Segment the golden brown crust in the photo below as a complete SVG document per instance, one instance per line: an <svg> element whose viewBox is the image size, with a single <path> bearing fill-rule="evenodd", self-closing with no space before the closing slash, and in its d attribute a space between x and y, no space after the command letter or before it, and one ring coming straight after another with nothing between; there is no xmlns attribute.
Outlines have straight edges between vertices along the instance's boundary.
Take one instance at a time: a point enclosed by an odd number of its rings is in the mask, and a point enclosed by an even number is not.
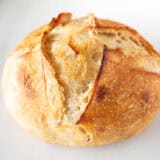
<svg viewBox="0 0 160 160"><path fill-rule="evenodd" d="M57 18L53 18L49 24L43 26L29 34L17 47L10 55L6 63L3 76L3 89L5 101L11 113L24 129L50 143L55 143L74 146L95 146L114 142L125 139L140 132L150 123L159 109L160 95L160 56L146 40L136 31L122 24L108 20L100 19L92 16L85 19L71 21L71 13L62 13ZM99 47L99 51L103 50L100 67L94 83L89 102L82 113L79 120L73 123L67 120L67 108L64 104L66 99L64 87L60 80L57 69L51 54L47 51L50 46L46 46L49 40L48 37L53 28L57 26L77 25L78 21L86 21L87 25L83 27L68 39L63 40L69 47L71 51L75 53L75 57L90 52L89 47L93 52ZM108 37L103 35L114 36L122 33L130 38L131 43L138 48L136 52L132 53L132 47L127 44L120 43L119 47L110 47L111 44L104 38ZM88 42L88 38L84 39L86 44L73 42L78 40L80 33L87 33L87 36L93 36L94 41ZM93 54L93 60L98 58ZM76 77L74 74L69 72L71 76ZM93 44L97 47L91 48ZM119 38L115 43L119 43ZM102 32L103 36L99 36ZM57 39L53 41L59 41Z"/></svg>
<svg viewBox="0 0 160 160"><path fill-rule="evenodd" d="M105 30L108 29L113 29L118 31L119 30L123 30L129 32L135 36L137 36L139 40L142 44L150 53L157 54L155 50L150 43L143 38L137 31L125 25L118 22L113 22L115 21L107 20L98 18L94 18L96 19L96 27L99 28L104 28ZM159 57L159 54L158 55Z"/></svg>
<svg viewBox="0 0 160 160"><path fill-rule="evenodd" d="M120 52L106 49L104 53L103 70L100 71L100 73L94 94L84 114L79 121L78 124L86 127L93 135L94 143L97 144L97 143L102 144L109 143L129 137L139 132L139 125L142 126L140 130L148 125L150 119L157 111L159 109L160 93L159 87L160 83L160 75L158 74L147 72L137 68L137 69L132 68L132 62L123 61L120 65L115 63L112 59L112 55L118 55L123 56Z"/></svg>

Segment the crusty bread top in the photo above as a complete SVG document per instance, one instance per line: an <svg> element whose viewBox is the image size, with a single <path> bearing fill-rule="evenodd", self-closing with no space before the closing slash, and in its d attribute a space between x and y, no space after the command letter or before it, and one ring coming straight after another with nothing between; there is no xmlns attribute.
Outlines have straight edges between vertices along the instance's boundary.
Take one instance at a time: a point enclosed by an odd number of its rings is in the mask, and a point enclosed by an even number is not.
<svg viewBox="0 0 160 160"><path fill-rule="evenodd" d="M14 115L21 125L29 131L33 132L52 143L55 142L64 144L79 145L92 145L107 143L118 140L136 133L146 126L159 107L160 96L160 57L150 44L146 41L134 30L122 24L106 20L98 19L91 14L81 19L71 20L71 14L67 13L63 13L46 25L35 31L25 38L11 54L6 64L3 81L5 100L9 109ZM77 133L71 137L72 141L66 139L76 132ZM67 130L70 125L70 131ZM77 137L81 137L80 141Z"/></svg>

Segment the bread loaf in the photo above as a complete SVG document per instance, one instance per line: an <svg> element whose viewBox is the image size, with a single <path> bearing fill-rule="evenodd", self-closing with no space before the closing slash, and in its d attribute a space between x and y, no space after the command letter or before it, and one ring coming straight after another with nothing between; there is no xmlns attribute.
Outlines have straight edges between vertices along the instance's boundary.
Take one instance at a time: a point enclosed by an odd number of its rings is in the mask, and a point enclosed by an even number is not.
<svg viewBox="0 0 160 160"><path fill-rule="evenodd" d="M85 17L79 19L71 20L71 13L61 13L57 18L53 18L49 24L43 26L29 34L16 48L9 56L6 62L3 75L3 90L4 98L7 108L20 125L28 132L50 143L74 146L96 146L110 143L125 139L142 131L152 121L160 106L160 56L146 40L138 33L134 30L122 24L108 20L98 19L91 14Z"/></svg>

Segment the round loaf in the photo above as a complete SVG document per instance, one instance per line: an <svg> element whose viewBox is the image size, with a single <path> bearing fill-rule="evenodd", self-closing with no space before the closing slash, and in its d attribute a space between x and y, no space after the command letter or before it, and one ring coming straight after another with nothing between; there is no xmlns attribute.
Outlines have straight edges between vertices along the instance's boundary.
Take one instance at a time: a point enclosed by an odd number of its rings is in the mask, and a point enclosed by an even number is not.
<svg viewBox="0 0 160 160"><path fill-rule="evenodd" d="M142 131L152 121L160 106L160 56L146 40L138 33L134 30L122 24L108 20L98 19L91 14L85 17L79 19L71 20L71 13L61 13L57 18L53 18L49 24L45 25L34 31L25 38L9 56L6 62L3 75L3 89L4 99L7 107L19 124L28 132L50 143L74 146L96 146L110 143L125 139Z"/></svg>

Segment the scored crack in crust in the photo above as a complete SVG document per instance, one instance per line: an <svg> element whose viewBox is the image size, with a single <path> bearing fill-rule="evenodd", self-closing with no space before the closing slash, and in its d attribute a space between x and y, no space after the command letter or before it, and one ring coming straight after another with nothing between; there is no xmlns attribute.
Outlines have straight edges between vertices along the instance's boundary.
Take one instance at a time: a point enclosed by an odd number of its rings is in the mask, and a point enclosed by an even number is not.
<svg viewBox="0 0 160 160"><path fill-rule="evenodd" d="M160 96L160 56L147 41L142 38L136 31L120 23L100 19L95 17L91 14L83 18L71 20L71 13L61 13L57 18L53 18L51 22L34 31L24 39L10 55L6 63L3 75L3 90L5 102L9 110L18 122L24 129L50 143L54 143L75 146L93 146L111 143L124 139L136 134L145 128L153 118L159 108Z"/></svg>

